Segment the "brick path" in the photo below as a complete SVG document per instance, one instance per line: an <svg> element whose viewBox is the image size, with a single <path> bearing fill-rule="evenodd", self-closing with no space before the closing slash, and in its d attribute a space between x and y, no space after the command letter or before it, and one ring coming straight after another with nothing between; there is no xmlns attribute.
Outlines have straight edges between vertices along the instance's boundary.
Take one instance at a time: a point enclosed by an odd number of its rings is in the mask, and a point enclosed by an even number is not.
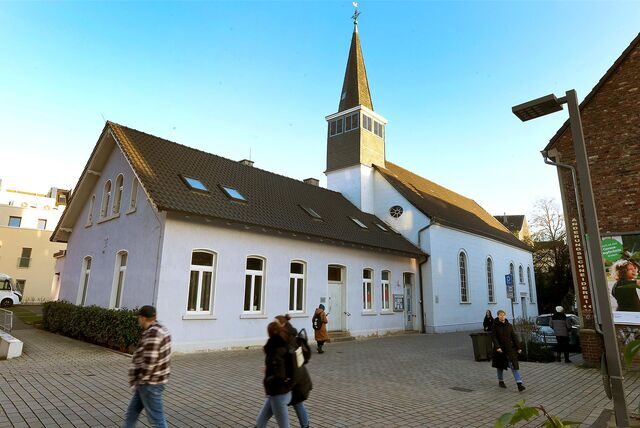
<svg viewBox="0 0 640 428"><path fill-rule="evenodd" d="M455 333L439 335L407 335L327 345L327 353L314 356L308 366L315 386L307 403L312 427L488 427L520 398L525 398L529 404L543 404L551 413L587 424L594 422L604 407L611 405L602 392L599 372L571 364L557 363L548 364L520 363L527 391L518 394L512 377L506 377L508 390L497 389L494 371L487 362L473 362L469 334ZM0 427L51 427L120 426L130 395L125 374L130 358L105 349L34 329L25 329L12 332L25 342L24 356L18 359L0 362ZM252 427L263 400L262 377L262 356L260 350L242 350L174 356L172 378L164 395L170 426L219 427ZM637 377L626 380L630 404L637 405L640 386ZM292 411L293 427L298 425ZM143 416L140 426L147 426Z"/></svg>

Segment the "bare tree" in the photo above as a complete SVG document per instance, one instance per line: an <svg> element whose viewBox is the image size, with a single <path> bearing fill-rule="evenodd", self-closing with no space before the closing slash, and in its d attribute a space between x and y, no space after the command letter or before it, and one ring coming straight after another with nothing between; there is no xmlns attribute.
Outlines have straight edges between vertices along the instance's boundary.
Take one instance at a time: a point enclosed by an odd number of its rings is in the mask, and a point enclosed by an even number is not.
<svg viewBox="0 0 640 428"><path fill-rule="evenodd" d="M566 239L566 232L564 218L560 207L553 198L542 198L535 202L530 224L532 231L533 240L539 242L556 242L560 241L564 242Z"/></svg>

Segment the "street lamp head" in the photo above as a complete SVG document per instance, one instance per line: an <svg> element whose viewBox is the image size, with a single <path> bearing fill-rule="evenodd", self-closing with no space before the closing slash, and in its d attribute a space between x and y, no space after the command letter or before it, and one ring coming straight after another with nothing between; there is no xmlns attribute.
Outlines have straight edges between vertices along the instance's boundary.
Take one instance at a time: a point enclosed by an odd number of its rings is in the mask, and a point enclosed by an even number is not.
<svg viewBox="0 0 640 428"><path fill-rule="evenodd" d="M558 100L555 95L550 94L534 100L512 107L512 112L522 121L527 121L533 119L562 110L562 100Z"/></svg>

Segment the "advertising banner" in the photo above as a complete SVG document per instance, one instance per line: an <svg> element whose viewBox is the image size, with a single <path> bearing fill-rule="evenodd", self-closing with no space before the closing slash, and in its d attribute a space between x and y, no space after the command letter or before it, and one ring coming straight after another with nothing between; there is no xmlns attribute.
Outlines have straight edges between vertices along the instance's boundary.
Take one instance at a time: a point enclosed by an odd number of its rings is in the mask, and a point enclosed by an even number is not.
<svg viewBox="0 0 640 428"><path fill-rule="evenodd" d="M607 283L615 324L640 324L640 233L631 235L609 236L602 238L602 254L607 277Z"/></svg>

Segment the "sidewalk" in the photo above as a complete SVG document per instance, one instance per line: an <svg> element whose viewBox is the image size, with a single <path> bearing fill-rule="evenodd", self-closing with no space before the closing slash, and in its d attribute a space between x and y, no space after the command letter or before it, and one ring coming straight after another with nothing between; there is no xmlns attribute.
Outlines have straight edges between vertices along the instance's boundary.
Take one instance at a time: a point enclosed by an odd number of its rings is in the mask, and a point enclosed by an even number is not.
<svg viewBox="0 0 640 428"><path fill-rule="evenodd" d="M603 392L599 371L562 363L541 364L522 362L521 369L527 390L518 394L512 378L506 377L508 390L499 389L489 362L474 362L471 341L466 332L437 335L411 335L329 344L324 355L314 354L308 366L315 386L307 403L312 427L489 427L519 399L526 399L528 404L542 404L552 413L571 420L593 423L605 407L610 405ZM130 396L126 378L129 357L102 348L34 329L14 330L13 335L25 341L24 356L18 359L0 362L0 427L101 426L119 427ZM243 350L173 356L171 380L164 396L169 425L179 427L252 427L263 401L262 376L263 357L260 350ZM628 378L626 384L630 407L637 406L640 384L637 378ZM292 426L299 426L292 411ZM147 426L144 416L139 426Z"/></svg>

